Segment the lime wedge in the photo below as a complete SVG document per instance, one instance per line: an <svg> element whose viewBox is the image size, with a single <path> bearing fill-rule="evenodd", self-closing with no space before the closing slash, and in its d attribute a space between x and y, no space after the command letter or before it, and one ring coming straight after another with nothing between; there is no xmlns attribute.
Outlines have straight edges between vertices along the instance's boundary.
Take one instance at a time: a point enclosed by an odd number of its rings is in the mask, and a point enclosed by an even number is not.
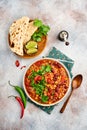
<svg viewBox="0 0 87 130"><path fill-rule="evenodd" d="M37 49L35 48L31 48L27 50L27 54L32 54L37 52Z"/></svg>
<svg viewBox="0 0 87 130"><path fill-rule="evenodd" d="M37 42L33 41L30 41L25 45L26 49L35 48L37 48Z"/></svg>

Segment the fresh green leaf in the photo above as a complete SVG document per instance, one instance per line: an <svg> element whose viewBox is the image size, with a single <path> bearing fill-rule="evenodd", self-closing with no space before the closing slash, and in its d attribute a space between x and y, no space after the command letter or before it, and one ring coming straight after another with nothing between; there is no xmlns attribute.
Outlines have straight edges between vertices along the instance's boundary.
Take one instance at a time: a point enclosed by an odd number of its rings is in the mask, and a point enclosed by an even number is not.
<svg viewBox="0 0 87 130"><path fill-rule="evenodd" d="M42 21L38 19L35 19L34 21L34 25L38 27L40 27L42 25Z"/></svg>
<svg viewBox="0 0 87 130"><path fill-rule="evenodd" d="M40 42L42 37L42 34L37 32L36 32L32 35L32 39L37 42Z"/></svg>
<svg viewBox="0 0 87 130"><path fill-rule="evenodd" d="M36 36L41 37L42 37L42 33L37 31L36 34Z"/></svg>
<svg viewBox="0 0 87 130"><path fill-rule="evenodd" d="M45 25L43 25L39 27L39 31L43 33L45 32L46 34L50 29L51 28L47 25L48 26Z"/></svg>
<svg viewBox="0 0 87 130"><path fill-rule="evenodd" d="M41 69L42 72L45 71L46 66L44 64L43 66L42 64Z"/></svg>
<svg viewBox="0 0 87 130"><path fill-rule="evenodd" d="M50 29L51 28L47 25L44 25L41 20L37 19L34 20L34 25L38 27L38 30L33 34L31 38L33 38L31 39L37 42L41 41L41 39L43 35L47 35L47 34Z"/></svg>
<svg viewBox="0 0 87 130"><path fill-rule="evenodd" d="M51 72L51 66L49 65L47 65L45 71L47 72Z"/></svg>
<svg viewBox="0 0 87 130"><path fill-rule="evenodd" d="M35 84L33 79L31 82L31 86L35 87Z"/></svg>
<svg viewBox="0 0 87 130"><path fill-rule="evenodd" d="M30 79L34 79L34 77L38 75L37 72L33 71L32 70L32 74L29 76L27 77Z"/></svg>
<svg viewBox="0 0 87 130"><path fill-rule="evenodd" d="M28 77L31 81L31 85L34 89L36 91L36 95L37 93L41 98L42 102L46 102L48 100L48 96L46 96L43 94L45 89L46 89L46 83L45 78L43 74L44 74L51 71L51 67L48 63L48 65L42 65L41 68L42 69L40 69L36 72L37 71L32 71L31 75ZM34 78L38 75L42 76L42 78L37 84L34 80Z"/></svg>
<svg viewBox="0 0 87 130"><path fill-rule="evenodd" d="M42 102L47 102L48 100L48 96L42 95L41 98Z"/></svg>
<svg viewBox="0 0 87 130"><path fill-rule="evenodd" d="M42 41L41 40L41 37L38 37L37 35L36 40L38 42Z"/></svg>
<svg viewBox="0 0 87 130"><path fill-rule="evenodd" d="M42 94L42 90L38 87L36 90L36 94L41 95Z"/></svg>

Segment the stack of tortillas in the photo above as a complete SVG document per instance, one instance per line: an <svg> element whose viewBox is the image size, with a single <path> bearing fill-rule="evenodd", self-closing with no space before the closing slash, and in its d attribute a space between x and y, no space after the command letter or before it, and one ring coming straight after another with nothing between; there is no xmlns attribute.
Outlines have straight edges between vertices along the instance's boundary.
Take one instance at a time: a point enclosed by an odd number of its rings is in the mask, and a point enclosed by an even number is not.
<svg viewBox="0 0 87 130"><path fill-rule="evenodd" d="M9 35L10 47L12 51L19 55L23 56L24 54L23 47L31 38L31 37L35 31L36 31L38 27L37 27L33 24L33 20L31 23L30 20L28 17L22 17L22 18L15 21L11 26L9 30Z"/></svg>

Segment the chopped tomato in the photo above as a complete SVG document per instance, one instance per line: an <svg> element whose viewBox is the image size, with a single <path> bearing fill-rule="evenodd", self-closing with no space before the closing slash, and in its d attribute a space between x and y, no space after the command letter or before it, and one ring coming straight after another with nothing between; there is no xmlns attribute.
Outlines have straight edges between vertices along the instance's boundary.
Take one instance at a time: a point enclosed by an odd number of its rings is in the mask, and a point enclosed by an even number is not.
<svg viewBox="0 0 87 130"><path fill-rule="evenodd" d="M47 78L47 83L51 83L51 79L49 78Z"/></svg>
<svg viewBox="0 0 87 130"><path fill-rule="evenodd" d="M42 61L38 61L34 64L37 66L42 66L40 65L44 62Z"/></svg>
<svg viewBox="0 0 87 130"><path fill-rule="evenodd" d="M55 82L49 78L47 78L47 83L52 84Z"/></svg>
<svg viewBox="0 0 87 130"><path fill-rule="evenodd" d="M63 66L56 61L52 64L55 66L59 68L61 68Z"/></svg>
<svg viewBox="0 0 87 130"><path fill-rule="evenodd" d="M37 75L34 79L35 82L41 81L42 79L43 78L39 75Z"/></svg>
<svg viewBox="0 0 87 130"><path fill-rule="evenodd" d="M28 78L24 79L26 80L25 84L26 84L27 87L30 83L30 80Z"/></svg>
<svg viewBox="0 0 87 130"><path fill-rule="evenodd" d="M65 80L65 76L61 76L61 82L62 84Z"/></svg>

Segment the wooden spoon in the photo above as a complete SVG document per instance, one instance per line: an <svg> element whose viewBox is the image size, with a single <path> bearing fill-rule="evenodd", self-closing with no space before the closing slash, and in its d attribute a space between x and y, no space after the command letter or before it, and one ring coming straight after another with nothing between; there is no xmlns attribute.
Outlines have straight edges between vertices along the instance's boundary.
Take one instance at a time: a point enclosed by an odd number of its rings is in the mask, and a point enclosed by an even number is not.
<svg viewBox="0 0 87 130"><path fill-rule="evenodd" d="M60 108L60 113L63 113L70 98L72 94L73 90L74 90L79 87L80 87L80 86L82 82L83 76L80 74L79 74L75 76L72 81L71 86L72 87L71 92L69 96L65 102L64 103L61 109Z"/></svg>

